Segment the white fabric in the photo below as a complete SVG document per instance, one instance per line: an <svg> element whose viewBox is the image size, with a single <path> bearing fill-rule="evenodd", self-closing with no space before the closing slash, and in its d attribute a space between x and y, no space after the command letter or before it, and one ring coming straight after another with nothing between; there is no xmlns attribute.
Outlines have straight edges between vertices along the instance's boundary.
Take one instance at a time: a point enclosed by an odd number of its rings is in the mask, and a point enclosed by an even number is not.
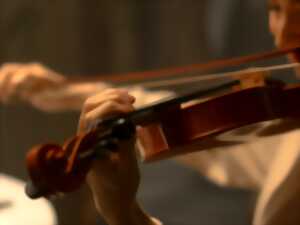
<svg viewBox="0 0 300 225"><path fill-rule="evenodd" d="M300 195L300 130L296 130L281 135L267 138L263 138L247 144L229 149L222 149L200 152L185 156L180 159L191 165L216 183L226 186L231 186L255 189L259 191L259 198L256 204L253 225L293 225L300 224L300 214L298 213L300 205L299 197Z"/></svg>
<svg viewBox="0 0 300 225"><path fill-rule="evenodd" d="M3 225L57 225L57 220L56 215L54 209L48 201L44 199L32 200L27 197L24 192L24 183L17 179L0 173L0 224Z"/></svg>
<svg viewBox="0 0 300 225"><path fill-rule="evenodd" d="M300 176L300 150L299 146L300 140L300 131L297 130L284 135L281 142L277 148L278 150L274 156L274 160L270 166L257 204L254 221L254 225L292 225L300 223L300 216L299 211L300 203L299 199L300 193L300 184L299 180Z"/></svg>

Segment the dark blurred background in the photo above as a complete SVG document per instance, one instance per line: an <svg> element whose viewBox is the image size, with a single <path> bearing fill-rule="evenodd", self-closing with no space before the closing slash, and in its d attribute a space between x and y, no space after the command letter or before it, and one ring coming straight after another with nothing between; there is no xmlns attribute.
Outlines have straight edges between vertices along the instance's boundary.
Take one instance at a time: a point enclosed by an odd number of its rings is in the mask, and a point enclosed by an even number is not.
<svg viewBox="0 0 300 225"><path fill-rule="evenodd" d="M63 74L74 75L79 74L94 75L144 70L204 62L214 59L244 55L274 48L268 31L266 2L262 0L167 0L153 1L141 0L137 1L105 0L50 0L0 0L0 63L11 62L40 62ZM250 224L255 198L255 192L221 188L209 182L196 172L170 161L166 161L149 165L142 165L143 181L139 196L146 209L163 220L167 224L242 225ZM2 171L26 180L26 173L24 165L24 156L28 148L35 144L51 140L60 142L75 133L79 113L46 114L26 106L1 106L0 166ZM91 203L86 188L54 202L61 225L102 224Z"/></svg>

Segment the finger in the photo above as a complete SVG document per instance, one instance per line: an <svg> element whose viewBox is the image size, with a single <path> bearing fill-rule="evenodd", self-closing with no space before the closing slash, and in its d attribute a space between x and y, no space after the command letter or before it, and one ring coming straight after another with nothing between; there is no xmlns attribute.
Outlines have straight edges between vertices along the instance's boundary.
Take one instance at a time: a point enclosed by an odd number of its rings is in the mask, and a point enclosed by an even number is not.
<svg viewBox="0 0 300 225"><path fill-rule="evenodd" d="M18 64L6 64L2 66L0 70L0 97L2 101L4 101L8 98L7 94L7 90L9 89L11 84L10 83L12 78L14 74L20 67L20 65Z"/></svg>
<svg viewBox="0 0 300 225"><path fill-rule="evenodd" d="M29 67L22 65L10 65L6 67L5 67L2 74L3 76L1 77L2 81L1 82L2 98L4 101L8 101L12 97L17 95L21 97L26 93L32 93L35 85L38 83L36 78L34 74L32 72Z"/></svg>
<svg viewBox="0 0 300 225"><path fill-rule="evenodd" d="M22 97L22 93L23 93L25 89L30 89L30 78L26 77L26 71L22 70L24 69L20 69L16 71L12 75L11 73L9 83L7 83L5 100L7 101L13 97L16 96Z"/></svg>
<svg viewBox="0 0 300 225"><path fill-rule="evenodd" d="M15 76L20 78L16 80L18 84L19 88L24 94L28 95L35 92L38 92L45 89L46 88L50 88L57 87L57 85L63 80L60 80L60 81L55 78L53 79L54 74L53 74L49 71L43 68L38 68L41 66L28 66L19 71L20 76ZM22 75L24 79L21 79Z"/></svg>
<svg viewBox="0 0 300 225"><path fill-rule="evenodd" d="M29 97L34 94L41 88L42 84L42 80L36 78L34 74L28 68L24 67L20 67L20 68L10 75L10 81L8 85L7 83L6 95L6 97L5 95L7 101L11 98L15 96L17 96L22 99L27 101Z"/></svg>
<svg viewBox="0 0 300 225"><path fill-rule="evenodd" d="M94 127L102 120L109 116L113 116L118 115L124 113L128 113L134 110L133 106L130 104L121 104L117 102L113 101L107 101L105 102L94 109L88 112L82 112L81 116L80 117L79 127L79 131L89 130L93 127Z"/></svg>
<svg viewBox="0 0 300 225"><path fill-rule="evenodd" d="M48 82L53 83L60 83L64 81L65 79L65 77L59 74L39 63L31 63L27 65L26 68L27 71L31 71L31 73L36 75L35 77L40 80L41 79Z"/></svg>
<svg viewBox="0 0 300 225"><path fill-rule="evenodd" d="M133 103L134 99L129 96L127 96L121 95L123 96L117 95L108 95L108 96L96 98L89 100L87 104L85 106L85 112L87 112L91 111L96 108L101 104L103 104L108 101L111 101L116 102L120 104L129 104L131 105Z"/></svg>
<svg viewBox="0 0 300 225"><path fill-rule="evenodd" d="M32 65L28 66L25 66L21 67L12 75L11 84L9 87L7 95L9 97L17 94L25 100L27 100L31 98L39 92L43 90L55 87L59 84L55 83L54 84L54 80L51 80L53 75L47 70L42 66L38 65ZM58 82L58 80L55 81Z"/></svg>
<svg viewBox="0 0 300 225"><path fill-rule="evenodd" d="M127 91L123 90L115 89L107 89L100 93L87 99L84 105L83 110L84 112L88 112L94 109L101 104L102 104L107 101L114 101L120 104L133 104L135 100L135 99L133 96L129 95Z"/></svg>
<svg viewBox="0 0 300 225"><path fill-rule="evenodd" d="M93 125L90 125L108 116L111 116L120 114L124 113L128 113L134 110L133 106L129 104L121 104L117 102L107 102L90 112L86 115L88 127ZM133 163L136 162L135 143L135 138L131 138L133 139L120 141L119 146L120 151L116 154L112 154L110 155L112 163L114 161L120 163L120 165L124 165L121 167L125 167L128 169L135 169L136 167L137 166Z"/></svg>
<svg viewBox="0 0 300 225"><path fill-rule="evenodd" d="M136 99L131 95L129 95L128 91L124 89L117 89L110 88L106 89L100 93L96 95L91 97L91 101L95 100L96 102L98 98L103 97L104 99L108 96L115 96L116 98L116 100L120 100L120 102L131 102L131 103Z"/></svg>
<svg viewBox="0 0 300 225"><path fill-rule="evenodd" d="M113 101L106 101L106 102L94 109L86 114L87 121L88 121L91 123L93 123L93 121L98 121L104 119L108 117L111 117L116 115L128 113L134 110L133 106L129 104L121 104L117 102Z"/></svg>

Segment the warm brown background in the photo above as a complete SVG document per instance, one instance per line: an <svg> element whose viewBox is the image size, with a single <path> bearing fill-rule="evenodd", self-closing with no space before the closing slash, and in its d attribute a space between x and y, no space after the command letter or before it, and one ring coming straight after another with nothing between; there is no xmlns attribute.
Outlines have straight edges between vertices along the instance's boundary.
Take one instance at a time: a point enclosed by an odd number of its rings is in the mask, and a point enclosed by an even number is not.
<svg viewBox="0 0 300 225"><path fill-rule="evenodd" d="M64 74L104 74L114 72L123 72L202 62L210 59L252 53L257 51L272 48L271 39L266 30L266 10L264 1L260 0L180 0L155 0L151 1L145 0L128 1L116 0L0 0L0 63L9 62L40 62ZM1 170L5 172L25 179L24 158L26 150L34 144L49 140L61 141L75 132L78 113L65 113L57 115L43 113L26 106L2 106L0 114L1 138L0 162ZM88 212L88 205L85 193L81 192L70 195L64 199L55 202L59 214L60 224L68 225L91 224L87 219L94 220L93 213ZM147 178L146 182L148 186L143 189L144 193L155 183L157 175L146 172ZM177 169L175 165L162 164L161 169L170 170L166 175ZM159 165L155 165L153 171L160 171ZM243 194L238 194L237 199L245 199ZM240 213L241 221L245 221L244 213ZM178 190L179 196L186 190ZM215 198L215 204L224 204L219 202ZM205 202L200 203L205 210ZM227 224L239 224L231 221ZM155 194L151 193L151 197L155 198ZM143 199L147 200L147 193ZM184 198L180 198L186 205ZM243 200L241 204L248 204ZM187 182L186 186L193 184ZM199 188L202 192L207 190ZM227 212L228 219L231 214ZM157 190L161 188L153 186Z"/></svg>

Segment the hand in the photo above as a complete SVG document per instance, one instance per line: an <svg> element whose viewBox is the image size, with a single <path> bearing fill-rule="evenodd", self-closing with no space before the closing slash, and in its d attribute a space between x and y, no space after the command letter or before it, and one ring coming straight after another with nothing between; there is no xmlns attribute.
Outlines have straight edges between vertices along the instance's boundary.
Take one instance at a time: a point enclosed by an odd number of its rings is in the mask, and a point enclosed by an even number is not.
<svg viewBox="0 0 300 225"><path fill-rule="evenodd" d="M142 211L136 201L136 195L140 180L140 176L135 151L135 139L123 141L119 144L119 151L109 154L105 157L95 160L89 173L87 178L87 182L92 191L96 207L99 212L109 224L115 225L154 224L153 220ZM109 116L130 112L134 110L132 105L135 100L133 96L129 95L127 91L115 89L108 89L95 96L88 98L84 104L79 123L79 132L83 132L95 122Z"/></svg>
<svg viewBox="0 0 300 225"><path fill-rule="evenodd" d="M0 69L0 100L4 103L9 103L15 100L19 100L26 101L32 103L32 97L41 91L57 87L63 83L65 79L64 77L47 68L42 65L37 63L23 64L12 63L8 63L3 65Z"/></svg>

